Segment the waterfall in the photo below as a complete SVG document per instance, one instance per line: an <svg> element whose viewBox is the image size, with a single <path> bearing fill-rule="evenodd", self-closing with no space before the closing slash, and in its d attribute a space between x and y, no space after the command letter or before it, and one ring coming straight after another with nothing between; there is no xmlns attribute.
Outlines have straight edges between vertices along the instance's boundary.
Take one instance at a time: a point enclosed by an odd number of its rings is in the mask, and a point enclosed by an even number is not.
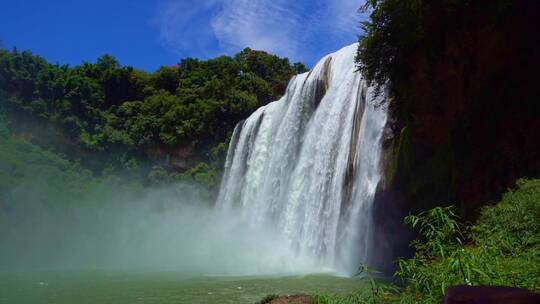
<svg viewBox="0 0 540 304"><path fill-rule="evenodd" d="M379 165L381 136L386 120L386 110L379 100L374 100L372 91L355 67L354 59L358 45L353 44L325 57L309 72L293 77L283 97L257 110L248 118L237 125L234 131L227 156L224 175L216 205L220 212L234 211L235 216L243 217L253 227L270 224L281 235L295 255L312 257L319 266L350 274L355 272L361 262L368 261L369 248L373 238L370 232L372 221L371 209L375 192L380 179Z"/></svg>

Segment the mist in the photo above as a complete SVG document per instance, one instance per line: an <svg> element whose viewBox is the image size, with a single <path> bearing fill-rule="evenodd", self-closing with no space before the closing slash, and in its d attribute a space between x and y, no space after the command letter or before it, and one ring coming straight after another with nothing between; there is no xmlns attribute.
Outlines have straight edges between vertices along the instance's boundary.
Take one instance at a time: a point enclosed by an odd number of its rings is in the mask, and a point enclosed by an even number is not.
<svg viewBox="0 0 540 304"><path fill-rule="evenodd" d="M195 184L181 183L158 187L120 187L113 181L107 180L91 185L81 193L80 199L66 199L62 193L50 194L50 180L45 176L29 178L7 193L1 193L0 228L0 271L69 271L92 270L177 271L195 275L250 275L317 272L315 264L310 258L297 256L289 247L288 242L280 238L273 227L247 225L234 209L226 215L217 211L203 189Z"/></svg>

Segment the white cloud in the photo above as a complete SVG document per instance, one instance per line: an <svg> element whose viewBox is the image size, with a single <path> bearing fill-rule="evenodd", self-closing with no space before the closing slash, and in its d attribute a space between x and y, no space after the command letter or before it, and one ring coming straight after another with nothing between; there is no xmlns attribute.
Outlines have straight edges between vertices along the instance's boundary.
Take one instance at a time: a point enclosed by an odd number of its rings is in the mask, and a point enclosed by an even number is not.
<svg viewBox="0 0 540 304"><path fill-rule="evenodd" d="M264 0L231 0L224 3L221 11L212 21L212 27L221 47L227 51L234 51L248 46L257 49L261 49L280 54L291 56L296 55L298 47L298 41L294 39L295 34L293 29L303 26L298 17L294 15L286 0L276 0L272 1Z"/></svg>
<svg viewBox="0 0 540 304"><path fill-rule="evenodd" d="M216 6L220 4L221 0L192 0L186 1L181 0L177 1L168 1L160 3L156 16L151 22L159 28L159 38L161 43L167 48L176 53L186 56L193 56L197 55L208 56L213 56L214 40L214 33L209 21Z"/></svg>
<svg viewBox="0 0 540 304"><path fill-rule="evenodd" d="M283 56L312 63L315 58L356 40L359 17L357 10L363 1L355 0L210 0L195 1L169 0L161 5L156 21L159 26L160 38L164 45L183 55L203 54L201 56L211 56L223 53L231 54L246 47L265 50Z"/></svg>

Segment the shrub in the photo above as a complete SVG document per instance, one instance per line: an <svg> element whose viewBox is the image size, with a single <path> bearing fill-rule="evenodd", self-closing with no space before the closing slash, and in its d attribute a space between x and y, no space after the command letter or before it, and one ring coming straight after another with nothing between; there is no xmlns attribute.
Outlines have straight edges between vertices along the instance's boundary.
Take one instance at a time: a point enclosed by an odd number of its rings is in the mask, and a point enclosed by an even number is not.
<svg viewBox="0 0 540 304"><path fill-rule="evenodd" d="M314 303L323 304L374 303L441 303L447 288L452 285L492 285L525 288L535 292L540 292L540 179L530 180L522 179L517 181L516 188L505 193L499 203L482 208L475 224L468 226L462 224L453 207L439 207L405 218L404 222L419 232L419 238L411 243L416 252L412 259L399 259L399 270L394 275L402 280L404 287L399 290L392 286L370 280L370 287L363 287L357 293L346 296L317 295Z"/></svg>
<svg viewBox="0 0 540 304"><path fill-rule="evenodd" d="M417 254L411 259L400 259L399 264L400 269L396 274L406 284L401 296L402 302L437 303L441 301L448 286L460 284L475 285L498 285L524 288L540 292L540 180L518 180L516 189L508 191L497 205L484 207L476 223L470 227L465 239L463 229L451 207L443 208L438 207L418 215L406 217L405 222L414 227L419 228L421 239L411 243Z"/></svg>

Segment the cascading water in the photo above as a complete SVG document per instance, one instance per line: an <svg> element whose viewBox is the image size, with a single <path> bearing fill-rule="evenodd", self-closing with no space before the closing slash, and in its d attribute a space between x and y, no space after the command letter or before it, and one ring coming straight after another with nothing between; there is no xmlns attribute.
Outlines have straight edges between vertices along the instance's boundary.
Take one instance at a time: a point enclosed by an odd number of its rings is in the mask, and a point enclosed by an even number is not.
<svg viewBox="0 0 540 304"><path fill-rule="evenodd" d="M281 235L295 256L310 256L318 266L330 268L349 274L355 271L360 263L368 260L368 252L372 237L370 232L372 202L379 180L380 139L386 120L386 110L377 101L373 102L372 91L356 70L354 59L358 45L353 44L325 57L308 73L297 75L291 80L284 96L279 100L260 108L235 128L228 152L223 179L216 207L222 212L233 209L253 227L270 225Z"/></svg>

